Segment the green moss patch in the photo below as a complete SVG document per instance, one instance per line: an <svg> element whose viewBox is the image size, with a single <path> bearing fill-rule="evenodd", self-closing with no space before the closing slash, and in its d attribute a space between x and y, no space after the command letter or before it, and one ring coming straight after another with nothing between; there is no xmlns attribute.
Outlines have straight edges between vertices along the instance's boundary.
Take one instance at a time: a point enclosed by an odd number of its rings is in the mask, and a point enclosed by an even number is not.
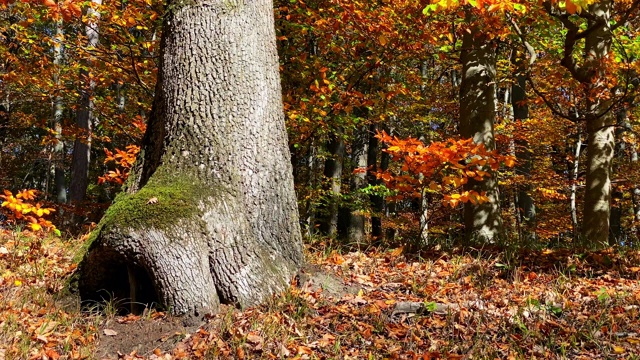
<svg viewBox="0 0 640 360"><path fill-rule="evenodd" d="M199 212L198 204L201 199L210 194L202 194L209 188L194 177L182 175L176 175L172 176L155 173L143 188L134 194L123 193L118 196L113 204L107 211L102 221L104 227L119 226L133 229L150 228L165 229L176 224L179 220L195 216Z"/></svg>

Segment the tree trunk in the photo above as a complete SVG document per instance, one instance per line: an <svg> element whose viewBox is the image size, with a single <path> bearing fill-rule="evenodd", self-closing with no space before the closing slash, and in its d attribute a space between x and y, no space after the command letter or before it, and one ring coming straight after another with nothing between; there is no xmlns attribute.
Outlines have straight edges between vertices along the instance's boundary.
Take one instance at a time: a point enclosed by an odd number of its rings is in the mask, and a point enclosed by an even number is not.
<svg viewBox="0 0 640 360"><path fill-rule="evenodd" d="M327 145L328 157L325 161L324 172L324 176L329 182L329 190L324 203L322 207L319 221L320 225L320 232L325 235L332 236L336 236L338 231L339 211L340 205L342 173L343 167L343 162L345 151L345 145L341 134L333 134L331 139Z"/></svg>
<svg viewBox="0 0 640 360"><path fill-rule="evenodd" d="M632 186L631 192L632 203L633 219L633 226L632 231L635 233L636 241L640 241L640 187L637 183ZM638 162L638 154L635 141L632 141L631 144L633 144L631 148L631 157L630 161L637 166ZM635 135L633 135L632 140L635 140Z"/></svg>
<svg viewBox="0 0 640 360"><path fill-rule="evenodd" d="M349 242L356 244L363 244L365 239L365 217L363 213L364 200L362 194L358 191L367 185L366 171L361 172L351 173L351 196L353 200L349 205L350 213L347 234ZM367 165L368 143L368 127L361 127L356 132L354 141L352 145L352 161L355 169L366 169Z"/></svg>
<svg viewBox="0 0 640 360"><path fill-rule="evenodd" d="M71 174L71 179L69 191L69 201L72 203L80 203L85 199L88 183L93 123L94 118L93 109L94 104L92 98L96 83L92 78L90 71L82 70L80 74L81 80L85 82L85 85L81 92L81 102L76 117L76 130L79 132L75 139L73 152ZM102 4L102 0L92 0L90 5L87 10L87 23L85 31L88 42L88 48L94 48L98 46L99 38L99 32L98 25L100 14L97 8ZM87 61L87 68L91 69L92 63L91 57Z"/></svg>
<svg viewBox="0 0 640 360"><path fill-rule="evenodd" d="M196 0L187 3L173 1L167 5L161 43L161 60L154 102L138 163L134 167L125 188L100 222L90 248L81 265L79 285L83 299L100 299L101 289L125 295L156 293L154 298L175 314L200 315L206 312L215 312L221 302L243 306L255 304L284 289L303 261L301 237L282 107L272 5L269 0L215 2Z"/></svg>
<svg viewBox="0 0 640 360"><path fill-rule="evenodd" d="M379 127L375 124L371 124L369 128L369 139L367 159L367 175L368 183L374 186L379 186L382 182L378 179L377 179L375 174L378 168L377 163L377 155L380 150L379 141L375 136ZM379 239L383 236L381 219L384 205L384 198L378 194L371 194L370 199L372 204L371 215L371 236L374 240Z"/></svg>
<svg viewBox="0 0 640 360"><path fill-rule="evenodd" d="M571 172L570 202L570 209L572 226L573 236L574 241L578 240L579 228L577 206L577 182L579 174L579 169L580 163L579 161L582 148L582 134L578 125L578 130L577 137L574 154L573 162Z"/></svg>
<svg viewBox="0 0 640 360"><path fill-rule="evenodd" d="M611 2L607 0L590 5L589 12L596 20L589 20L589 26L593 29L585 39L585 67L593 76L588 77L590 81L587 85L589 101L587 127L588 141L587 146L586 183L582 229L583 238L592 245L599 247L606 246L608 242L610 222L611 179L611 169L615 146L614 125L615 120L608 108L611 103L611 99L602 99L599 93L608 91L597 84L601 81L593 81L605 75L602 69L602 62L608 55L611 44L611 35L608 25L610 17Z"/></svg>
<svg viewBox="0 0 640 360"><path fill-rule="evenodd" d="M61 92L60 76L59 72L63 61L63 48L62 43L64 34L63 29L63 22L60 18L56 23L56 34L54 42L54 65L55 69L54 78L54 83L56 87L54 100L53 119L53 128L55 132L56 141L53 150L53 169L54 177L55 197L57 202L63 204L67 202L66 181L64 170L64 160L65 156L64 147L64 143L62 139L63 103Z"/></svg>
<svg viewBox="0 0 640 360"><path fill-rule="evenodd" d="M536 211L535 204L531 195L532 187L528 182L527 184L518 186L517 193L517 205L520 219L523 226L523 240L528 243L532 244L536 239ZM516 55L515 62L516 68L515 81L512 87L511 101L513 112L514 122L522 122L528 120L529 116L529 109L527 104L526 89L526 81L524 64L524 60ZM516 149L515 154L518 160L516 168L516 174L520 175L527 179L530 177L532 166L532 159L528 142L519 137L515 142Z"/></svg>
<svg viewBox="0 0 640 360"><path fill-rule="evenodd" d="M487 149L491 150L495 149L494 132L495 107L496 55L494 47L487 34L483 33L477 25L464 33L461 53L462 71L462 79L460 89L460 132L462 137L471 138L478 144L484 144ZM496 173L490 170L490 176L479 182L471 178L465 186L465 190L474 190L479 193L486 192L489 201L479 204L465 203L464 208L465 235L467 239L484 243L495 242L501 236L502 228Z"/></svg>

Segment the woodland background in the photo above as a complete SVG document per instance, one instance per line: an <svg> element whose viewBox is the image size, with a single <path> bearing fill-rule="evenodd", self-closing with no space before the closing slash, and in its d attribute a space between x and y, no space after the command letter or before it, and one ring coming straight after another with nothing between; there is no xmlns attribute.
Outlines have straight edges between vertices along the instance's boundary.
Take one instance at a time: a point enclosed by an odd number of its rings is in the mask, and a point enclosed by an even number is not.
<svg viewBox="0 0 640 360"><path fill-rule="evenodd" d="M616 21L609 54L598 63L597 94L562 65L570 32L563 19L536 2L473 2L478 17L471 22L465 19L465 9L456 2L427 3L334 1L299 1L275 3L284 101L301 218L309 234L339 235L351 242L363 242L366 233L377 239L399 237L404 241L453 242L462 237L461 204L469 199L461 189L469 175L452 165L451 156L465 160L461 149L443 155L435 148L410 156L411 137L427 145L462 140L459 128L462 36L468 31L489 38L496 54L495 97L495 146L502 162L498 175L504 241L570 244L579 242L585 183L587 135L585 115L590 97L611 97L606 116L615 118L615 153L611 167L611 244L637 243L640 214L636 136L638 128L635 105L637 74L636 1L614 1L610 21ZM0 16L2 59L0 138L2 143L0 187L14 193L25 188L37 190L42 205L57 210L51 220L66 232L97 221L118 191L137 153L154 90L162 5L151 1L61 2L45 1L44 5L25 2L6 3ZM587 28L586 2L561 3L555 11L580 28ZM384 132L402 141L386 144L375 135ZM572 55L580 63L585 44L579 40ZM529 115L524 118L516 113L523 106ZM437 154L438 159L425 160L425 153ZM4 206L5 216L13 215Z"/></svg>
<svg viewBox="0 0 640 360"><path fill-rule="evenodd" d="M355 357L385 348L384 357L394 353L457 356L475 351L484 356L614 356L634 353L638 302L636 258L633 251L640 240L640 167L638 163L638 109L636 105L640 53L638 0L609 1L611 35L605 55L590 63L584 33L593 23L595 1L436 1L278 0L274 1L284 105L301 220L311 254L322 264L365 286L386 288L351 297L339 307L326 307L318 294L299 288L288 295L296 304L275 301L269 308L221 319L229 327L217 338L202 329L171 354L196 357L199 341L215 346L219 353L241 358L238 349L263 356L269 346L281 355L340 354L357 349ZM73 249L78 247L121 188L137 154L154 94L163 4L152 0L15 2L0 0L0 189L4 189L0 218L5 240L1 249L4 292L28 283L47 294L63 288L62 280L74 269ZM491 330L489 317L471 326L463 311L490 306L465 299L455 319L446 318L430 341L415 323L376 323L373 333L361 316L374 316L361 306L367 303L382 312L398 299L456 302L469 287L493 292L518 303L518 324L512 315ZM460 135L461 93L463 37L483 38L495 54L495 78L486 83L494 90L494 145L479 147ZM596 241L584 235L585 184L590 113L599 102L616 142L610 166L610 230ZM56 358L65 353L83 356L82 347L96 339L97 324L80 319L85 333L75 333L57 317L54 331L36 317L21 325L19 309L11 329L4 321L5 353ZM465 235L463 206L489 201L485 193L466 187L470 179L480 180L495 175L499 196L500 236L483 244ZM336 345L336 332L321 331L305 317L320 314L330 319L347 312L359 320L341 330L368 332L399 345L355 345L345 338ZM287 334L305 333L284 342L270 342L267 331L254 329L256 319L290 324ZM468 336L485 339L473 330L485 323L490 345L474 347ZM272 314L294 311L301 330L281 318L274 320ZM501 249L528 248L528 256L492 251L496 244ZM18 306L5 296L5 312ZM577 76L579 67L592 72L588 78ZM530 290L516 294L512 282ZM446 282L456 290L439 292ZM460 254L461 245L476 252ZM621 330L627 316L635 321ZM577 296L575 308L565 300ZM345 254L343 247L363 251ZM575 336L568 343L560 338Z"/></svg>

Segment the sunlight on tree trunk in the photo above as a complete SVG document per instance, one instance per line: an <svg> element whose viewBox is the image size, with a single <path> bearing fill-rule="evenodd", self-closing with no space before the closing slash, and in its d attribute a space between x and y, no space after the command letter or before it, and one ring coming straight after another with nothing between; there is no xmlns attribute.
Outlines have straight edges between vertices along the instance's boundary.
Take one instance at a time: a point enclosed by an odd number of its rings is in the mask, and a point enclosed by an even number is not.
<svg viewBox="0 0 640 360"><path fill-rule="evenodd" d="M495 149L494 131L495 107L496 55L494 46L489 36L481 31L479 24L464 33L460 60L462 64L462 80L460 88L460 135L465 138L472 137L475 143L484 144L487 149L491 150ZM489 201L479 204L465 203L464 208L465 234L467 239L484 243L496 242L502 235L502 221L500 211L496 174L491 170L491 175L479 182L471 178L465 186L465 190L474 190L479 193L486 192ZM471 21L473 17L467 13L467 19Z"/></svg>
<svg viewBox="0 0 640 360"><path fill-rule="evenodd" d="M289 151L284 124L272 5L271 1L213 3L197 0L189 3L175 2L169 4L162 35L159 79L141 155L130 176L124 193L120 194L98 226L91 246L81 266L80 289L84 299L99 299L102 289L120 291L126 297L144 288L172 313L199 316L207 312L216 312L221 302L243 307L259 303L287 287L291 278L303 263L301 238Z"/></svg>

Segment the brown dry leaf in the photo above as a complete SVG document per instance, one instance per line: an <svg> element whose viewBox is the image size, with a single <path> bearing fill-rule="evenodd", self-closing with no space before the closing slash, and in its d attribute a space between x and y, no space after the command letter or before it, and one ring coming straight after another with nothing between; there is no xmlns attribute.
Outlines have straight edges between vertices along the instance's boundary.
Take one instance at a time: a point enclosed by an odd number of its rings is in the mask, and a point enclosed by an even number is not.
<svg viewBox="0 0 640 360"><path fill-rule="evenodd" d="M109 336L115 336L119 333L117 331L110 329L104 329L103 331L104 335Z"/></svg>
<svg viewBox="0 0 640 360"><path fill-rule="evenodd" d="M290 352L285 345L281 343L279 346L280 348L280 355L284 357L288 357L290 354Z"/></svg>
<svg viewBox="0 0 640 360"><path fill-rule="evenodd" d="M236 354L239 359L241 359L241 360L245 358L245 353L243 348L242 347L238 347L236 350Z"/></svg>
<svg viewBox="0 0 640 360"><path fill-rule="evenodd" d="M262 337L252 332L247 335L247 340L249 343L256 344L261 343L265 340Z"/></svg>
<svg viewBox="0 0 640 360"><path fill-rule="evenodd" d="M40 328L38 332L38 333L43 335L47 335L53 331L59 323L55 321L51 321L47 323L44 323Z"/></svg>

